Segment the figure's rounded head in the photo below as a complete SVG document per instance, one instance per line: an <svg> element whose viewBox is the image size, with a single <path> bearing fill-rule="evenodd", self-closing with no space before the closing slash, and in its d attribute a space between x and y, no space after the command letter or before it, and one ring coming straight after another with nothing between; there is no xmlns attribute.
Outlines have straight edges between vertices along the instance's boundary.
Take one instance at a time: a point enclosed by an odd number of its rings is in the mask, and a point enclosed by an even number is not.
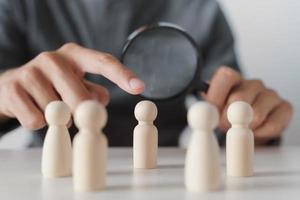
<svg viewBox="0 0 300 200"><path fill-rule="evenodd" d="M96 101L90 100L86 100L88 101L84 101L78 105L75 111L74 117L74 121L76 125L79 129L94 129L92 130L98 129L96 130L103 128L107 121L107 112L104 106L98 102Z"/></svg>
<svg viewBox="0 0 300 200"><path fill-rule="evenodd" d="M205 102L198 102L193 104L190 108L188 112L188 120L189 126L193 129L195 129L212 130L216 128L219 122L219 113L216 107L213 105L209 103Z"/></svg>
<svg viewBox="0 0 300 200"><path fill-rule="evenodd" d="M140 101L135 107L134 113L137 120L140 121L154 121L156 119L157 115L157 109L156 105L152 102L147 100L142 100L144 101Z"/></svg>
<svg viewBox="0 0 300 200"><path fill-rule="evenodd" d="M253 110L251 106L247 103L242 101L238 101L234 102L228 107L227 114L228 119L231 124L241 124L246 125L250 124L253 119Z"/></svg>
<svg viewBox="0 0 300 200"><path fill-rule="evenodd" d="M69 121L71 117L71 113L69 107L62 101L51 101L47 106L45 110L45 118L48 124L51 125L66 125Z"/></svg>

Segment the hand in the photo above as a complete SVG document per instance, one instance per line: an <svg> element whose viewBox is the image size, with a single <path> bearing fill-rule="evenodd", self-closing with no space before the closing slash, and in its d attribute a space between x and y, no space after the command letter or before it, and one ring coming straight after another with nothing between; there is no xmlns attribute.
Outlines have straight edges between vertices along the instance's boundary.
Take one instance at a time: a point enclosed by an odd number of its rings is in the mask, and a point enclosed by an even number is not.
<svg viewBox="0 0 300 200"><path fill-rule="evenodd" d="M7 71L0 75L0 114L1 118L9 117L18 119L21 125L29 129L37 129L42 128L46 124L43 113L48 103L55 100L63 100L70 108L72 112L81 101L89 99L96 99L106 105L109 100L109 93L103 86L84 80L84 74L87 72L102 75L116 84L125 91L131 94L138 94L143 92L144 88L144 83L134 75L135 74L121 64L118 60L111 55L106 53L102 53L94 50L84 48L78 45L71 43L63 45L59 50L51 52L43 52L25 65L15 69Z"/></svg>
<svg viewBox="0 0 300 200"><path fill-rule="evenodd" d="M280 137L284 129L286 128L290 121L292 116L292 107L290 103L284 100L273 90L266 88L261 80L245 80L239 73L228 67L220 67L215 73L210 83L210 86L207 94L203 94L204 99L217 106L221 114L221 117L219 126L222 130L226 131L230 128L230 124L227 119L227 109L230 104L235 101L244 101L252 105L254 112L254 117L251 126L254 132L256 143L264 144L271 139Z"/></svg>

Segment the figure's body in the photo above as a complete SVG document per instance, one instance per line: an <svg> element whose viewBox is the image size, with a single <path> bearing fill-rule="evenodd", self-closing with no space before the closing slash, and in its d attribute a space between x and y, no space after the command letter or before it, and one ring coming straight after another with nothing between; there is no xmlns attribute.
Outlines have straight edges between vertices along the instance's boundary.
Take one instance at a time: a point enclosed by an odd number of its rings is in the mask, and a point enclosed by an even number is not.
<svg viewBox="0 0 300 200"><path fill-rule="evenodd" d="M157 129L153 123L157 115L157 109L154 103L147 101L141 101L136 105L135 110L135 116L138 121L138 125L135 127L133 135L133 156L134 168L138 168L151 169L156 167L157 163L158 136L158 132Z"/></svg>
<svg viewBox="0 0 300 200"><path fill-rule="evenodd" d="M75 115L75 122L79 130L78 134L74 137L73 152L73 158L74 162L73 167L73 175L74 187L75 191L84 192L101 190L105 189L106 183L106 173L107 151L108 145L106 137L100 129L102 129L106 123L107 119L107 114L105 108L100 104L94 101L85 101L80 104L76 110Z"/></svg>
<svg viewBox="0 0 300 200"><path fill-rule="evenodd" d="M239 101L231 104L228 109L228 118L232 126L228 131L226 135L226 158L227 176L253 176L254 154L254 136L252 130L248 127L253 118L253 111L250 105L244 102Z"/></svg>
<svg viewBox="0 0 300 200"><path fill-rule="evenodd" d="M49 126L46 135L44 142L42 156L42 162L41 166L42 170L42 173L44 177L52 178L57 177L70 176L72 172L72 152L71 139L67 127L67 123L71 120L71 115L70 111L68 107L64 102L59 101L56 101L49 103L46 109L45 116Z"/></svg>
<svg viewBox="0 0 300 200"><path fill-rule="evenodd" d="M219 115L217 110L214 106L204 102L198 102L191 106L188 112L188 122L192 129L192 133L190 142L188 146L186 158L185 169L185 184L188 190L194 192L202 192L206 191L215 190L219 188L221 179L220 158L219 147L216 138L213 132L214 128L218 125Z"/></svg>

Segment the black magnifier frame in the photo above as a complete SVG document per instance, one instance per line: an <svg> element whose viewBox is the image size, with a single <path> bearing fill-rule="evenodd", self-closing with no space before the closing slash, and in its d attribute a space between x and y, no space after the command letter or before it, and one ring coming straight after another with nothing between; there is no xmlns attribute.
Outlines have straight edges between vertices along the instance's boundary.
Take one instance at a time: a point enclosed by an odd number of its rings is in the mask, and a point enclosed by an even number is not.
<svg viewBox="0 0 300 200"><path fill-rule="evenodd" d="M205 82L200 79L201 67L199 67L203 65L203 59L202 55L199 50L195 41L184 29L177 25L172 23L164 22L159 22L152 24L143 26L137 29L130 34L127 39L122 49L120 60L125 65L124 61L127 53L134 41L146 33L157 30L165 30L174 31L185 37L187 40L193 47L196 53L197 59L196 69L193 77L185 87L180 91L174 94L167 97L158 97L160 98L146 96L139 94L144 98L152 100L159 101L171 100L180 96L188 94L194 94L198 98L198 92L202 92L207 93L209 86L209 84Z"/></svg>

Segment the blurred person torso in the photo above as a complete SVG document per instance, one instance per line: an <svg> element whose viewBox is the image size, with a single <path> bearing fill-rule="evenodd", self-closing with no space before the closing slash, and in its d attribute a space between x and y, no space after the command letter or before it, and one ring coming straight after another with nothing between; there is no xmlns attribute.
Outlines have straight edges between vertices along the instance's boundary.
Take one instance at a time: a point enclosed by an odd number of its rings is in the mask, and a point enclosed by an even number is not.
<svg viewBox="0 0 300 200"><path fill-rule="evenodd" d="M203 52L204 64L203 74L198 76L207 81L212 75L215 69L221 65L227 65L238 69L233 48L233 40L230 29L218 4L215 0L153 0L149 1L143 0L58 0L0 0L0 55L0 69L4 70L24 64L41 52L54 50L68 42L74 42L85 47L112 54L119 58L123 46L129 34L141 26L161 21L174 23L184 28L196 41L201 52ZM132 135L133 129L137 122L134 117L133 111L136 104L142 98L127 94L111 82L100 76L87 74L87 78L104 86L110 91L111 101L108 107L108 123L104 131L108 137L109 144L113 146L125 146L132 145ZM168 146L177 145L179 135L186 125L186 117L185 96L181 96L167 102L157 102L158 108L158 117L155 123L159 131L159 145ZM37 143L41 143L44 136L44 130L41 130L36 139Z"/></svg>

